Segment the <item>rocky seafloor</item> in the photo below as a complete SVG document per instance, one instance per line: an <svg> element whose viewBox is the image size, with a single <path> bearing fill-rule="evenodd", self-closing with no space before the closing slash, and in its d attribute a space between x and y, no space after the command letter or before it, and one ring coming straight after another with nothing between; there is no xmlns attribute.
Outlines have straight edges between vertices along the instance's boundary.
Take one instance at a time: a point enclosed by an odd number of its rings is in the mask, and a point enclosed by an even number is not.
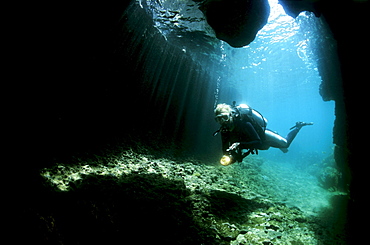
<svg viewBox="0 0 370 245"><path fill-rule="evenodd" d="M206 165L194 160L186 160L178 161L141 154L129 150L124 152L118 157L110 159L104 163L81 162L75 165L58 164L41 172L45 188L32 203L25 215L25 226L32 226L30 233L30 241L35 240L40 243L53 244L147 244L155 242L164 244L345 244L345 205L341 205L347 197L342 193L324 190L318 185L307 185L316 182L304 176L292 173L280 166L281 171L274 171L274 163L269 163L258 157L251 157L241 163L225 167L217 164Z"/></svg>

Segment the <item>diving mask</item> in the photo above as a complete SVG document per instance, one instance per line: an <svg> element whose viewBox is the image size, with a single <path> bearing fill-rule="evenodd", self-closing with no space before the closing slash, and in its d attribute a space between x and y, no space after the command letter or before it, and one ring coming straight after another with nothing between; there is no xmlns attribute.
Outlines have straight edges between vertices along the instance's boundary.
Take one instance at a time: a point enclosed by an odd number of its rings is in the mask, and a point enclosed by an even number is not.
<svg viewBox="0 0 370 245"><path fill-rule="evenodd" d="M228 113L224 113L217 115L215 118L216 122L220 124L223 124L229 121L230 121L230 114Z"/></svg>

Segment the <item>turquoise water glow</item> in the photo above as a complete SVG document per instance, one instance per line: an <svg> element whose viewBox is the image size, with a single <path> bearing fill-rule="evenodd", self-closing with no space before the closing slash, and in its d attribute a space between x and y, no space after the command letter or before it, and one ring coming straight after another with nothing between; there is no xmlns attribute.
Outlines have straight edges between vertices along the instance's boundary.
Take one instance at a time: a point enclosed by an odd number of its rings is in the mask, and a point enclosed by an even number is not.
<svg viewBox="0 0 370 245"><path fill-rule="evenodd" d="M332 130L334 123L334 101L324 102L319 93L319 88L321 80L317 67L317 58L314 53L318 40L326 36L321 36L325 27L322 20L316 17L311 13L302 13L295 19L285 14L284 10L277 0L270 0L271 12L268 23L259 32L256 38L250 45L237 49L229 47L226 43L223 44L224 60L225 65L228 69L227 79L237 91L224 97L233 98L239 103L246 103L261 112L268 120L268 128L273 130L285 137L291 127L298 121L315 122L314 126L303 128L292 144L287 154L282 154L280 150L274 149L260 152L261 156L280 161L294 161L304 153L311 152L316 155L318 154L325 158L332 152Z"/></svg>

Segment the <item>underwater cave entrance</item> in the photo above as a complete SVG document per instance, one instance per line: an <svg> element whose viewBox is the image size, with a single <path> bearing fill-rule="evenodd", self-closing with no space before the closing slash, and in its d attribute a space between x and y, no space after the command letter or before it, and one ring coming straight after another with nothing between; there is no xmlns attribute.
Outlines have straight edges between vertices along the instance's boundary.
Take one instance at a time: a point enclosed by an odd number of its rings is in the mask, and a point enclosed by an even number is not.
<svg viewBox="0 0 370 245"><path fill-rule="evenodd" d="M218 103L245 103L261 112L269 121L268 127L284 136L297 121L315 122L314 126L304 128L298 135L291 146L288 154L283 154L278 150L261 151L260 156L282 162L295 162L301 165L314 164L332 156L333 150L333 130L335 118L334 111L338 112L337 105L342 98L334 96L327 91L340 84L339 65L336 55L336 43L323 18L317 18L313 13L304 12L295 18L288 16L277 0L269 0L271 9L268 22L258 33L254 41L247 46L240 48L233 48L225 42L218 40L195 1L156 1L137 1L132 7L136 11L127 11L127 18L130 32L137 33L131 49L136 50L143 61L138 70L143 81L143 86L148 93L148 103L154 106L147 111L152 114L153 130L170 136L175 144L191 155L217 158L222 155L220 140L211 136L218 126L213 119L212 107ZM141 28L137 28L142 20L141 15L149 16L150 20ZM143 33L151 33L148 40Z"/></svg>
<svg viewBox="0 0 370 245"><path fill-rule="evenodd" d="M335 41L323 18L317 18L313 13L303 12L295 18L288 16L277 0L269 0L271 9L268 22L258 33L254 41L248 45L241 48L234 48L223 42L220 48L222 52L221 62L224 68L224 76L220 78L219 89L215 97L216 103L230 103L234 100L239 104L247 104L262 113L268 120L267 127L285 137L290 129L297 121L314 122L313 126L305 127L301 130L289 148L289 152L285 154L278 149L271 148L267 151L260 151L258 156L249 155L243 163L253 162L253 158L261 158L264 162L261 167L260 173L266 181L277 188L271 195L280 201L299 208L311 214L319 215L322 210L334 209L331 203L331 198L341 191L346 191L346 174L344 169L340 169L334 159L334 152L333 131L338 102L342 102L342 97L330 97L325 94L328 84L341 84L341 79Z"/></svg>
<svg viewBox="0 0 370 245"><path fill-rule="evenodd" d="M338 64L330 60L336 51L335 42L324 20L316 17L313 13L303 12L295 19L287 15L277 0L269 0L271 9L268 22L258 33L254 41L244 48L233 48L224 42L221 48L223 52L223 61L225 69L225 75L222 79L218 103L223 102L229 103L235 99L238 103L245 103L261 112L269 120L268 127L284 136L289 132L289 128L299 121L314 122L315 126L305 128L299 133L291 146L288 154L282 154L278 149L271 149L267 151L261 151L260 155L269 159L284 162L290 161L313 164L319 162L332 155L334 146L332 136L335 117L335 101L324 101L320 94L321 84L328 74L322 75L325 68L319 67L328 63ZM330 57L323 57L322 48L331 49ZM340 79L339 72L331 70L329 76Z"/></svg>

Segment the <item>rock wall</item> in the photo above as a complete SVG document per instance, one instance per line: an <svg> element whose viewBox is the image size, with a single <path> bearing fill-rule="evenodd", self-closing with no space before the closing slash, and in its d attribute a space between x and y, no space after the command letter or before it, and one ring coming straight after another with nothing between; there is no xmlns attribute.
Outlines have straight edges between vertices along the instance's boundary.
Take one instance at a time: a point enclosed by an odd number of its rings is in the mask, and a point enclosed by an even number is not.
<svg viewBox="0 0 370 245"><path fill-rule="evenodd" d="M306 1L280 1L287 12L293 16L304 10L313 11L317 16L321 16L325 19L329 26L337 43L337 49L340 65L342 81L327 79L323 81L321 93L324 99L332 99L336 101L336 108L335 112L336 116L335 126L333 130L334 143L337 145L335 151L335 159L338 166L343 172L351 193L351 199L349 207L350 223L354 232L360 234L361 230L356 225L356 217L361 214L361 209L359 205L364 201L363 197L364 185L363 180L367 178L366 174L363 170L360 158L366 158L364 147L360 145L359 139L363 134L363 128L359 124L358 110L363 104L363 100L366 96L365 91L360 91L364 80L368 79L368 73L365 66L364 59L364 54L368 54L368 46L366 43L366 20L369 9L369 1L348 1L316 1L312 2ZM323 69L319 71L325 77L325 72Z"/></svg>

